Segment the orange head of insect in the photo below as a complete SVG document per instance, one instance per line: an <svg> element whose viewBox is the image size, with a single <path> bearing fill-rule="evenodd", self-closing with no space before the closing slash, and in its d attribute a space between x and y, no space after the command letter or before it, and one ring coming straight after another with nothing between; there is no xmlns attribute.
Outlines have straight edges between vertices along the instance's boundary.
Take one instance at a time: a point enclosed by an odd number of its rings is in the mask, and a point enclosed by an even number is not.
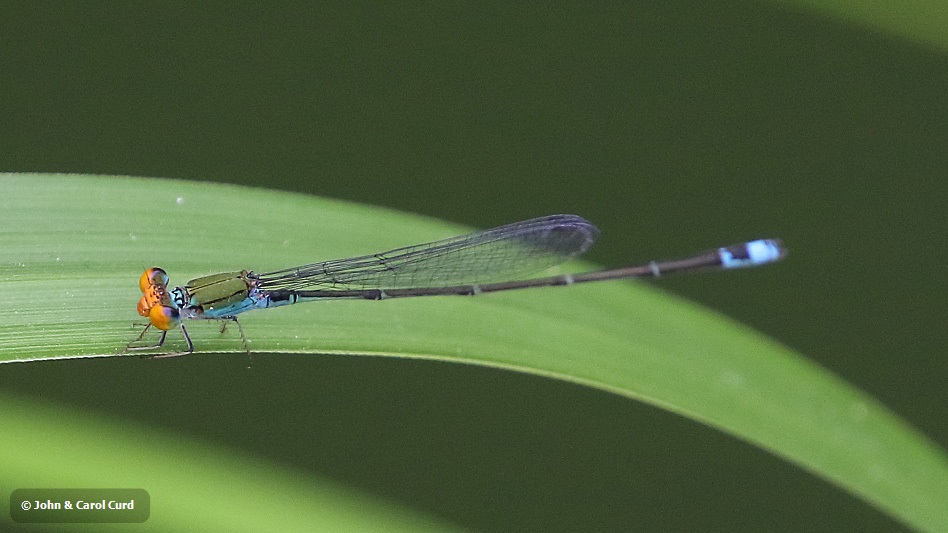
<svg viewBox="0 0 948 533"><path fill-rule="evenodd" d="M180 321L180 315L178 310L172 303L170 295L167 289L169 278L166 272L160 268L154 267L146 270L140 278L140 289L144 293L138 304L137 308L140 315L148 318L152 325L161 330L170 330L177 326Z"/></svg>

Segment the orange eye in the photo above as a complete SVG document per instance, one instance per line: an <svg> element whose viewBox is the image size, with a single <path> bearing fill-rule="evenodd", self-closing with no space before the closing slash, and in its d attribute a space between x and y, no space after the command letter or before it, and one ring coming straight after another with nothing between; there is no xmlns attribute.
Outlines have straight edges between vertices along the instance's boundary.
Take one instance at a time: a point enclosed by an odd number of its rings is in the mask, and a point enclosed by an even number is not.
<svg viewBox="0 0 948 533"><path fill-rule="evenodd" d="M172 307L161 305L152 307L149 313L149 317L150 321L156 328L167 331L176 327L180 320L180 316L178 310Z"/></svg>
<svg viewBox="0 0 948 533"><path fill-rule="evenodd" d="M170 280L166 272L162 268L154 267L146 270L141 277L139 285L142 292L146 292L149 287L155 286L166 287Z"/></svg>
<svg viewBox="0 0 948 533"><path fill-rule="evenodd" d="M141 316L148 317L151 308L154 306L148 301L147 296L143 296L139 301L137 306L138 312Z"/></svg>

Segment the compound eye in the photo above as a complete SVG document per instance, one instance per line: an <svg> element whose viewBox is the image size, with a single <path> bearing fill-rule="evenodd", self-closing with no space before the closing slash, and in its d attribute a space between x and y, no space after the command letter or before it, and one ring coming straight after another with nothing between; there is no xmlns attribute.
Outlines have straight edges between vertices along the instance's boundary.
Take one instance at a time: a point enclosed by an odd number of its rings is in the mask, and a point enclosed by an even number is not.
<svg viewBox="0 0 948 533"><path fill-rule="evenodd" d="M138 303L137 308L139 314L144 317L148 317L151 309L153 306L146 295L141 298Z"/></svg>
<svg viewBox="0 0 948 533"><path fill-rule="evenodd" d="M166 331L175 328L180 321L179 311L172 307L159 305L151 308L148 314L150 322L158 329Z"/></svg>
<svg viewBox="0 0 948 533"><path fill-rule="evenodd" d="M162 268L154 267L146 270L140 278L140 288L143 293L147 291L148 288L154 286L167 287L170 279L166 272Z"/></svg>

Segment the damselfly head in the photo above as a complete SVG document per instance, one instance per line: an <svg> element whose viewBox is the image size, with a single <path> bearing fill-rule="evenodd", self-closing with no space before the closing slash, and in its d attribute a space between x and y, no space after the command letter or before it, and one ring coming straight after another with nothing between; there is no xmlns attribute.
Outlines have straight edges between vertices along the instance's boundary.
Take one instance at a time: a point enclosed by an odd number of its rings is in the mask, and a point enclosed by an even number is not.
<svg viewBox="0 0 948 533"><path fill-rule="evenodd" d="M141 316L148 317L151 323L157 328L163 330L173 329L180 321L180 315L178 309L172 304L171 297L167 289L169 277L165 271L157 267L153 267L146 270L141 277L139 285L143 295L139 301L137 307L138 312Z"/></svg>

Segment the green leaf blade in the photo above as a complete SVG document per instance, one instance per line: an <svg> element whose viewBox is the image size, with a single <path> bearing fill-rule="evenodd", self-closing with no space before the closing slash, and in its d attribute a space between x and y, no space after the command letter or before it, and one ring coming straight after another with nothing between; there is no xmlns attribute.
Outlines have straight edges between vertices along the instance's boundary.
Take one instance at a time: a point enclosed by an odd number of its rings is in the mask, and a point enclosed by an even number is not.
<svg viewBox="0 0 948 533"><path fill-rule="evenodd" d="M143 488L150 494L151 510L148 521L130 527L137 531L372 531L450 531L452 527L318 477L291 473L284 468L250 457L245 457L224 447L213 446L125 422L0 394L0 421L4 430L0 476L8 493L16 488ZM0 525L10 527L10 497L0 499ZM106 527L99 524L71 524L69 530L99 531Z"/></svg>
<svg viewBox="0 0 948 533"><path fill-rule="evenodd" d="M307 304L248 313L240 318L253 351L325 354L365 354L434 359L506 368L576 382L647 402L720 429L777 454L858 495L912 526L932 530L948 528L948 515L942 503L948 495L948 468L944 453L878 403L792 351L711 312L639 283L614 282L565 288L522 291L471 298L423 298L376 302L350 301ZM146 267L161 266L172 276L172 286L201 275L244 269L264 271L329 259L369 253L458 234L463 229L400 213L300 195L236 187L164 180L78 176L8 175L0 180L4 224L0 232L0 295L6 304L0 311L0 361L116 355L137 334L130 324L137 319L138 278ZM242 351L240 340L233 330L221 335L215 323L189 323L198 353ZM168 341L180 348L183 342L173 330Z"/></svg>

